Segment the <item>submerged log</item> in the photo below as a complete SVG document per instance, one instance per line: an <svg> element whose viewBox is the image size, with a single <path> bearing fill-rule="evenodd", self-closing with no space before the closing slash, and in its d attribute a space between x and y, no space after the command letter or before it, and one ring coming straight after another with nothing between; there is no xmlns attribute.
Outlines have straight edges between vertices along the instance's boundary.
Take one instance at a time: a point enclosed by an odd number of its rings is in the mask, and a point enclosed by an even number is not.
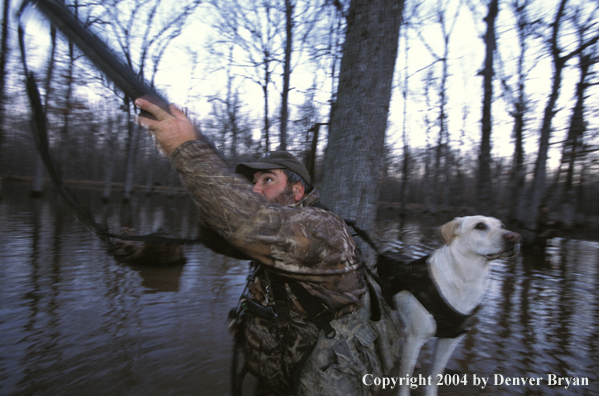
<svg viewBox="0 0 599 396"><path fill-rule="evenodd" d="M182 264L186 261L183 252L183 246L180 244L149 242L138 242L122 240L117 240L112 245L110 251L117 261L130 264L153 266L164 266ZM133 232L129 228L123 231L125 234Z"/></svg>

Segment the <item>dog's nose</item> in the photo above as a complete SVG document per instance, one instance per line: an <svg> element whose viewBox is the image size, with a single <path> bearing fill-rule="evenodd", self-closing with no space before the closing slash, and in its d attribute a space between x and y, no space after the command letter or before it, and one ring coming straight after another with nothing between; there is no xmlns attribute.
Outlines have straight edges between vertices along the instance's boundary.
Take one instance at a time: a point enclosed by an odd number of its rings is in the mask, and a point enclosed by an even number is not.
<svg viewBox="0 0 599 396"><path fill-rule="evenodd" d="M520 242L521 238L520 234L513 232L508 232L503 235L503 238L510 242L515 243L516 243Z"/></svg>

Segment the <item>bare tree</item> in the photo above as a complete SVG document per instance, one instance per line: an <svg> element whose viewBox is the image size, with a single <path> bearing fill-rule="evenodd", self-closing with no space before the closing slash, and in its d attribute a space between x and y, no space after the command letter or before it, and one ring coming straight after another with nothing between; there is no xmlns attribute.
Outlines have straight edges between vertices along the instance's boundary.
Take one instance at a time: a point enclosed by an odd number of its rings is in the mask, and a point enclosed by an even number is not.
<svg viewBox="0 0 599 396"><path fill-rule="evenodd" d="M552 32L550 40L550 50L553 62L553 72L551 93L546 104L542 123L538 154L534 170L533 179L529 189L527 202L530 209L526 214L524 221L525 228L522 232L526 243L533 243L537 230L537 217L542 206L542 201L545 195L546 171L546 165L548 156L549 142L551 134L553 118L556 112L555 108L558 97L562 79L562 72L567 62L579 54L588 47L595 44L599 39L599 35L587 40L575 50L566 55L561 55L562 51L558 42L560 29L566 6L567 0L561 0L554 20L552 24Z"/></svg>
<svg viewBox="0 0 599 396"><path fill-rule="evenodd" d="M493 95L494 59L494 53L496 48L495 27L495 22L499 10L498 5L498 0L491 0L488 6L488 13L485 19L487 26L487 31L485 37L486 54L485 59L485 65L482 74L484 79L483 86L484 95L482 117L482 133L480 150L479 155L479 163L477 187L478 205L479 210L486 215L492 213L492 188L491 165L491 147L492 115L491 111Z"/></svg>
<svg viewBox="0 0 599 396"><path fill-rule="evenodd" d="M279 150L287 150L287 130L289 113L288 108L288 101L290 88L291 66L291 59L293 44L293 27L294 23L293 18L293 14L295 6L291 0L285 0L285 29L286 35L285 40L284 59L283 84L280 121L280 139Z"/></svg>
<svg viewBox="0 0 599 396"><path fill-rule="evenodd" d="M238 91L234 86L235 79L232 73L232 69L233 61L231 53L227 75L227 90L225 106L226 104L226 123L228 131L231 136L231 141L229 154L229 158L232 164L236 164L238 160L238 156L240 128L239 124L240 110L242 106Z"/></svg>
<svg viewBox="0 0 599 396"><path fill-rule="evenodd" d="M7 78L7 70L6 65L9 52L8 40L9 30L9 20L10 0L3 0L2 26L0 32L0 151L2 150L4 142L4 132L5 124L3 115L5 107L4 104L4 100L6 93L5 87ZM4 166L3 161L0 161L0 200L2 197L3 192L2 185L2 180L1 176L4 171Z"/></svg>
<svg viewBox="0 0 599 396"><path fill-rule="evenodd" d="M52 82L54 78L54 74L56 50L57 33L55 27L51 25L50 30L51 41L50 44L50 51L48 56L46 74L45 87L44 108L47 114L49 99L52 95ZM36 167L31 193L32 196L43 196L45 170L44 165L41 158L37 158Z"/></svg>
<svg viewBox="0 0 599 396"><path fill-rule="evenodd" d="M346 19L343 6L336 0L334 14L329 16L330 23L328 29L327 39L328 39L323 52L325 53L330 62L331 100L331 113L334 105L336 102L339 79L339 63L342 57L342 45L346 30ZM318 52L314 56L319 57Z"/></svg>
<svg viewBox="0 0 599 396"><path fill-rule="evenodd" d="M216 130L220 136L221 144L221 153L228 154L231 165L238 163L238 156L241 130L240 125L240 111L242 107L242 103L238 90L237 77L234 73L234 65L235 63L233 55L234 45L232 42L229 49L228 62L226 69L226 91L224 99L215 95L209 99L212 104L212 120L211 127Z"/></svg>
<svg viewBox="0 0 599 396"><path fill-rule="evenodd" d="M68 42L68 49L67 68L63 75L64 79L63 87L65 90L62 109L63 117L60 133L62 141L62 147L61 151L62 157L61 163L62 163L63 176L67 177L69 168L68 164L69 160L69 131L70 115L72 111L72 106L75 66L76 56L73 42ZM78 0L75 0L72 6L75 16L78 17L79 7Z"/></svg>
<svg viewBox="0 0 599 396"><path fill-rule="evenodd" d="M507 197L507 218L510 223L520 223L524 215L525 205L525 192L526 170L524 154L524 136L526 117L529 107L526 94L526 81L528 74L526 63L529 38L534 31L535 22L529 20L528 10L532 2L528 0L515 0L509 4L516 18L518 35L519 51L516 74L517 81L515 90L510 86L505 75L501 77L503 89L511 107L510 115L514 118L513 135L515 143L510 179L508 186L509 193Z"/></svg>
<svg viewBox="0 0 599 396"><path fill-rule="evenodd" d="M576 102L573 110L566 140L563 144L561 164L557 173L556 188L561 213L560 218L566 227L570 228L574 226L577 194L574 184L576 162L584 156L583 140L586 128L584 105L586 97L585 92L590 85L589 80L591 72L591 67L599 61L592 51L582 49L578 55L579 82L576 87ZM578 30L579 47L584 46L587 33L593 26L595 22L596 9L591 12L585 22L580 21L582 10L577 8L572 17L574 25ZM562 175L565 180L559 182Z"/></svg>
<svg viewBox="0 0 599 396"><path fill-rule="evenodd" d="M437 202L433 188L433 176L434 172L433 159L433 148L431 142L431 131L434 125L434 120L428 115L433 113L433 107L431 99L431 91L435 85L433 70L429 68L424 78L424 96L427 110L425 113L424 118L426 138L426 146L424 152L424 174L423 178L424 190L424 206L425 210L434 213L437 211Z"/></svg>
<svg viewBox="0 0 599 396"><path fill-rule="evenodd" d="M110 199L115 165L115 142L116 138L114 132L116 130L120 127L122 114L118 114L116 121L112 118L109 118L106 123L106 129L104 141L105 150L103 150L104 156L104 186L102 196L102 201L107 203Z"/></svg>
<svg viewBox="0 0 599 396"><path fill-rule="evenodd" d="M464 164L465 160L464 156L464 152L467 124L467 120L470 110L467 104L463 106L462 113L462 127L455 154L454 168L456 172L455 181L452 185L453 191L452 195L457 201L457 205L462 209L464 209L466 202L463 192L466 191L465 174L466 172Z"/></svg>
<svg viewBox="0 0 599 396"><path fill-rule="evenodd" d="M403 115L402 134L403 150L402 173L400 196L400 215L403 223L406 216L407 186L409 179L410 162L411 156L407 131L407 126L408 118L407 109L409 89L409 75L408 71L409 59L409 43L408 26L404 26L404 43L405 61L404 80L402 90L403 102ZM399 229L403 228L403 224L401 224Z"/></svg>
<svg viewBox="0 0 599 396"><path fill-rule="evenodd" d="M214 26L221 36L214 46L215 47L223 43L228 49L232 43L243 52L243 59L239 60L239 66L247 70L246 77L260 86L262 90L264 99L263 136L265 144L264 150L269 152L270 148L270 91L273 80L273 75L281 59L282 50L281 39L281 34L285 21L285 14L280 12L277 1L271 0L257 1L234 0L226 2L213 1L212 3L219 13ZM291 46L291 37L288 42Z"/></svg>
<svg viewBox="0 0 599 396"><path fill-rule="evenodd" d="M403 44L404 52L404 63L402 91L403 105L402 136L403 149L402 147L401 179L399 195L400 207L400 215L401 221L399 225L400 231L403 227L403 223L406 217L407 211L406 207L408 199L408 184L410 181L410 174L414 168L413 159L413 154L410 149L410 143L408 133L408 123L409 119L408 108L408 100L410 96L409 83L411 78L409 65L410 35L410 29L416 27L412 24L412 20L416 18L421 3L411 4L409 9L404 10L404 14L408 14L403 19L403 34L404 40Z"/></svg>
<svg viewBox="0 0 599 396"><path fill-rule="evenodd" d="M389 0L352 0L347 18L347 34L343 49L337 98L332 111L325 164L322 194L324 202L343 218L355 220L360 227L367 229L373 224L376 214L376 204L380 190L381 158L383 151L393 77L398 48L399 34L403 9L403 1Z"/></svg>
<svg viewBox="0 0 599 396"><path fill-rule="evenodd" d="M443 174L445 175L445 187L449 187L449 176L451 172L451 167L448 162L449 158L448 154L449 150L449 134L447 122L447 86L449 75L449 42L460 11L460 6L457 7L451 26L448 26L446 5L442 1L438 1L435 14L436 20L441 29L443 44L443 54L440 55L429 45L419 29L416 30L421 40L433 58L435 63L440 62L442 66L440 83L438 87L438 117L436 121L438 128L438 133L437 144L435 148L435 160L432 178L432 191L438 191L440 180ZM432 213L436 213L439 203L439 198L442 197L443 201L443 205L447 206L448 192L444 190L444 194L435 194L431 197L429 209Z"/></svg>
<svg viewBox="0 0 599 396"><path fill-rule="evenodd" d="M289 135L288 128L289 116L290 112L289 107L289 96L292 89L291 82L291 78L294 68L292 61L292 56L294 53L295 63L299 62L309 41L313 41L312 36L316 35L316 29L314 29L320 17L319 8L315 2L303 0L284 0L285 26L284 55L283 65L281 101L279 150L287 150L288 139Z"/></svg>
<svg viewBox="0 0 599 396"><path fill-rule="evenodd" d="M6 66L9 53L9 22L10 0L3 0L3 16L0 37L0 119L5 120L2 116L4 109L5 88L7 77L7 70ZM2 145L4 133L4 121L0 121L0 149ZM0 187L0 196L1 194L1 185Z"/></svg>
<svg viewBox="0 0 599 396"><path fill-rule="evenodd" d="M104 4L104 10L115 40L128 65L137 70L140 77L148 79L153 87L157 72L166 50L172 42L181 34L187 20L200 4L200 0L189 0L174 7L159 0L110 0ZM133 187L134 169L136 161L138 132L132 120L131 104L131 98L123 96L123 108L126 112L128 133L125 164L125 174L124 201L130 201Z"/></svg>

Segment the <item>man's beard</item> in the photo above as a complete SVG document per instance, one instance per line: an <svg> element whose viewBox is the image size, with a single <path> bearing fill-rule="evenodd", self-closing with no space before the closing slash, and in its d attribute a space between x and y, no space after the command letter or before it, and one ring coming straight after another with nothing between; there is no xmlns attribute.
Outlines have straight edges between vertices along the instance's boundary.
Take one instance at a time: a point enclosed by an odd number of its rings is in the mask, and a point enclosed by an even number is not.
<svg viewBox="0 0 599 396"><path fill-rule="evenodd" d="M276 197L268 201L272 203L283 205L289 205L295 203L293 190L291 186L286 184L286 188Z"/></svg>

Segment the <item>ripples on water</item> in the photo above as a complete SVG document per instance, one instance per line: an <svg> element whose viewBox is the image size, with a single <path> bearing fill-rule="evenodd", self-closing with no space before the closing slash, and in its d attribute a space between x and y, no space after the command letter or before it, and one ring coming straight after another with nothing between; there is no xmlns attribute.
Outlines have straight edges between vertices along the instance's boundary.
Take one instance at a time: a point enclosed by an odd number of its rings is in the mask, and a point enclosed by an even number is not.
<svg viewBox="0 0 599 396"><path fill-rule="evenodd" d="M246 263L217 255L200 246L185 247L186 265L165 268L145 268L119 264L108 255L97 238L82 227L67 210L53 199L30 200L23 186L11 185L0 205L0 395L228 395L231 338L227 330L227 313L236 302L243 288L247 271ZM555 239L547 258L527 256L495 263L488 294L474 329L458 347L447 367L459 372L488 377L498 374L508 377L544 377L548 375L589 377L590 386L566 389L562 387L490 386L478 393L488 395L599 395L598 357L599 291L599 244L595 242ZM162 223L186 236L194 235L196 212L187 198L140 197L131 205L133 224L145 233ZM119 205L101 206L91 193L80 193L79 199L95 209L96 220L119 225L127 212ZM424 253L433 236L432 227L410 223L404 238L413 248L415 256ZM394 223L382 223L384 237L394 234ZM430 358L430 344L420 361Z"/></svg>

